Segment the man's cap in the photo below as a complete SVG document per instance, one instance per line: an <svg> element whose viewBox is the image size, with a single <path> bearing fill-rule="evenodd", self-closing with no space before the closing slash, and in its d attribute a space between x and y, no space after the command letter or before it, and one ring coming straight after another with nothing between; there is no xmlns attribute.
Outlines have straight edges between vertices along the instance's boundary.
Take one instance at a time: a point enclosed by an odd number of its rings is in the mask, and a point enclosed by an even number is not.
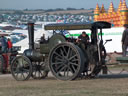
<svg viewBox="0 0 128 96"><path fill-rule="evenodd" d="M85 30L84 32L83 30L82 34L86 34Z"/></svg>

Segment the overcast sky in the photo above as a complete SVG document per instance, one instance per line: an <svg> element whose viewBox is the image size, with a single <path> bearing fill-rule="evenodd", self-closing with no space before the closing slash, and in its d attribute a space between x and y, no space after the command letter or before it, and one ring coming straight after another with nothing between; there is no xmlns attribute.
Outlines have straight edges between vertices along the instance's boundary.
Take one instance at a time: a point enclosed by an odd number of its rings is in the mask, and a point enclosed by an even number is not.
<svg viewBox="0 0 128 96"><path fill-rule="evenodd" d="M27 9L25 8L32 9L50 9L61 8L65 8L69 7L74 8L83 8L87 9L91 8L95 8L97 3L101 6L101 4L104 4L106 9L107 8L108 8L110 4L111 1L114 3L114 7L117 8L119 4L119 2L120 0L0 0L0 8L5 9ZM128 0L125 1L128 3Z"/></svg>

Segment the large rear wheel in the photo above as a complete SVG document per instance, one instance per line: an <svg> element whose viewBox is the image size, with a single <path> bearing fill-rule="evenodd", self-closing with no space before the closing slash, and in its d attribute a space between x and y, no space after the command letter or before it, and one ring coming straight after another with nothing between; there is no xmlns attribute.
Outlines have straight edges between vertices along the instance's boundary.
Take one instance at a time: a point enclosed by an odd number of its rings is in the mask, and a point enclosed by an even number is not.
<svg viewBox="0 0 128 96"><path fill-rule="evenodd" d="M84 56L80 48L77 46L71 43L67 42L68 43L62 43L55 46L51 51L49 55L49 66L52 73L57 79L64 80L73 80L77 78L83 71L84 65Z"/></svg>

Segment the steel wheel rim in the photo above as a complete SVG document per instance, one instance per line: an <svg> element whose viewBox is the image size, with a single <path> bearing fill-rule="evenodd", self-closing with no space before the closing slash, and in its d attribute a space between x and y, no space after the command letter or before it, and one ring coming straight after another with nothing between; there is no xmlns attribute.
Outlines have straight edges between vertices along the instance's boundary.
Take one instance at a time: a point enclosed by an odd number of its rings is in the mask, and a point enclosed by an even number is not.
<svg viewBox="0 0 128 96"><path fill-rule="evenodd" d="M27 57L23 56L18 56L20 57L16 57L13 61L11 67L11 71L14 78L19 81L23 81L29 79L32 72L32 66L30 61Z"/></svg>
<svg viewBox="0 0 128 96"><path fill-rule="evenodd" d="M49 66L53 74L57 79L64 80L72 80L76 78L81 72L82 71L81 68L81 60L79 52L75 46L75 45L68 43L69 44L65 43L62 43L64 44L60 44L54 49L53 50L51 53L51 55L49 59Z"/></svg>

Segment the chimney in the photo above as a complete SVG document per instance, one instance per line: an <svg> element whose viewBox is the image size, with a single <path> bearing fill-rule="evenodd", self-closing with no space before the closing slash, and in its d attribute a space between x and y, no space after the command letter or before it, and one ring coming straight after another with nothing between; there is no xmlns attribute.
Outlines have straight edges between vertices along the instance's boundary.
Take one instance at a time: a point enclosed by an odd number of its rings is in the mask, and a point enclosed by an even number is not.
<svg viewBox="0 0 128 96"><path fill-rule="evenodd" d="M28 30L29 42L29 49L34 49L34 23L28 23Z"/></svg>

